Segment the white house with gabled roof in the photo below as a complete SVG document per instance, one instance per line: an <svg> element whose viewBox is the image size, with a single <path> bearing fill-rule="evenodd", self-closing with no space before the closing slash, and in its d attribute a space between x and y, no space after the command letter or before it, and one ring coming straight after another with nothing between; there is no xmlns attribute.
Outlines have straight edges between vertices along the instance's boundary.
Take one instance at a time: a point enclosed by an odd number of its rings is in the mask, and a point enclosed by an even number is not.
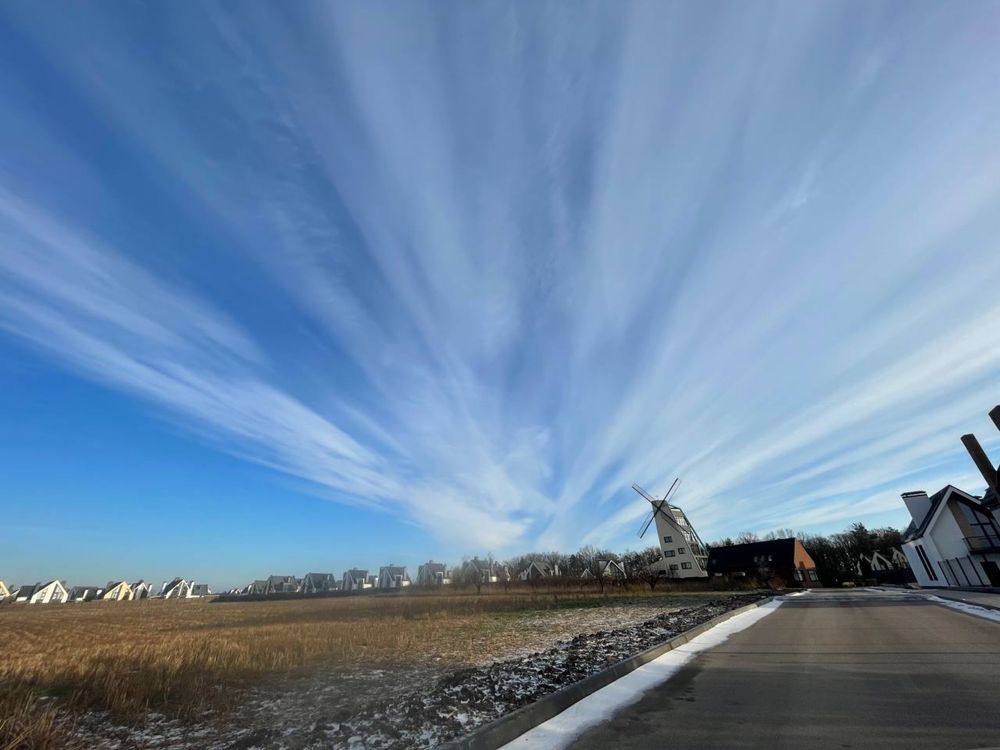
<svg viewBox="0 0 1000 750"><path fill-rule="evenodd" d="M904 533L903 552L918 583L928 587L959 587L1000 586L1000 518L996 494L991 491L980 498L948 484L930 497L924 491L906 492L901 496L913 520Z"/></svg>
<svg viewBox="0 0 1000 750"><path fill-rule="evenodd" d="M65 603L68 599L68 592L63 583L57 579L35 588L28 602L32 604Z"/></svg>

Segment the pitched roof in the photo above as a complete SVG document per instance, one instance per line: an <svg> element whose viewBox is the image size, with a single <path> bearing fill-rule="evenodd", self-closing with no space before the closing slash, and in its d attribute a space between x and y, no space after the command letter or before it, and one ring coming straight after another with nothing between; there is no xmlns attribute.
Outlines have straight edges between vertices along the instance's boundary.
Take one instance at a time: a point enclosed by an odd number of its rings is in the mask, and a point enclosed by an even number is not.
<svg viewBox="0 0 1000 750"><path fill-rule="evenodd" d="M945 500L952 497L965 504L979 508L983 505L980 500L949 484L929 498L930 504L927 512L919 524L912 521L903 534L903 541L908 542L921 537L925 534L930 524L937 514L939 508Z"/></svg>
<svg viewBox="0 0 1000 750"><path fill-rule="evenodd" d="M405 575L406 571L405 567L399 566L390 565L382 568L382 571L385 571L389 576Z"/></svg>
<svg viewBox="0 0 1000 750"><path fill-rule="evenodd" d="M428 562L421 565L420 567L431 573L442 572L446 572L446 565L443 563L432 562Z"/></svg>

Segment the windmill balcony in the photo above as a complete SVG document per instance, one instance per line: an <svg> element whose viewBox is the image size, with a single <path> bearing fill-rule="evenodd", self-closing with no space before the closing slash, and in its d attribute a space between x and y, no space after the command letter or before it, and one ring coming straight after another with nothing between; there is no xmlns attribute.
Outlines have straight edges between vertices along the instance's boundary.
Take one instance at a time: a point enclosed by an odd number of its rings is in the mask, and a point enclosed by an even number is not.
<svg viewBox="0 0 1000 750"><path fill-rule="evenodd" d="M966 543L971 553L1000 553L1000 539L990 536L973 536L964 538Z"/></svg>

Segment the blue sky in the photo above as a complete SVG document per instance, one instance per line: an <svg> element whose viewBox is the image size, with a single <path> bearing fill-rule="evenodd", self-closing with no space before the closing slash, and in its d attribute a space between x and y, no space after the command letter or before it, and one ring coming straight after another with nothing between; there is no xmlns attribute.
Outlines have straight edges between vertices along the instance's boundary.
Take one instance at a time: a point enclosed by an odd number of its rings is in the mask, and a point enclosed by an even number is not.
<svg viewBox="0 0 1000 750"><path fill-rule="evenodd" d="M1000 10L995 4L879 3L249 3L91 5L7 3L0 12L0 493L0 578L16 583L58 576L79 583L183 575L227 587L264 575L427 560L596 544L633 548L643 505L628 487L634 481L661 493L676 474L684 478L678 499L706 540L748 529L838 530L850 522L904 525L899 492L952 482L979 491L982 484L957 437L974 430L996 455L1000 442L985 413L1000 400L1000 63Z"/></svg>

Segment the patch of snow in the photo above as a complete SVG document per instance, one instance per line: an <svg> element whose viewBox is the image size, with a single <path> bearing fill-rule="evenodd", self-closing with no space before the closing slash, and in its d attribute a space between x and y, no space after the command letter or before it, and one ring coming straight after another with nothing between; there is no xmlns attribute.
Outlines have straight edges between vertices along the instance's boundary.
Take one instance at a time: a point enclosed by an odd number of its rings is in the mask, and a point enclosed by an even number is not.
<svg viewBox="0 0 1000 750"><path fill-rule="evenodd" d="M978 617L1000 623L1000 611L963 602L944 598L934 595L927 595L927 600L932 601L936 603L961 612Z"/></svg>
<svg viewBox="0 0 1000 750"><path fill-rule="evenodd" d="M700 652L721 644L734 634L751 626L775 610L782 603L779 598L751 610L741 613L697 636L687 643L668 652L581 700L558 715L536 727L504 746L508 750L554 750L568 746L572 740L586 730L608 719L622 708L638 701L645 692L669 679Z"/></svg>

